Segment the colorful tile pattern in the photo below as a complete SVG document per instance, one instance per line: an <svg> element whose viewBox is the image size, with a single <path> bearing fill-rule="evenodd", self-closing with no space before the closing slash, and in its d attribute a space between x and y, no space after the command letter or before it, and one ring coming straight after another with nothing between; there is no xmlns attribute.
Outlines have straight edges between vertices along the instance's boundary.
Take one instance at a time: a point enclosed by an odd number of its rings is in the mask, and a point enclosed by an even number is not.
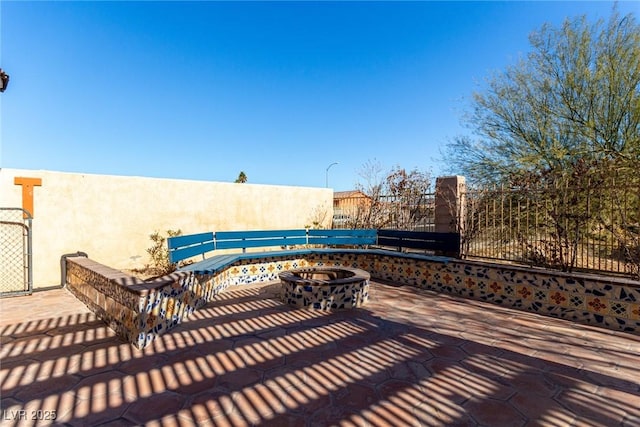
<svg viewBox="0 0 640 427"><path fill-rule="evenodd" d="M281 254L239 260L213 274L199 274L184 272L165 277L156 284L141 282L116 270L101 265L85 258L67 258L67 287L120 335L138 348L145 347L156 337L176 326L191 313L213 299L227 287L261 282L278 280L278 273L300 267L331 266L358 268L369 272L373 278L433 291L467 297L518 309L622 331L640 334L640 283L626 279L615 279L593 275L570 275L565 273L444 258L375 251L325 251L319 250L290 257L284 250Z"/></svg>
<svg viewBox="0 0 640 427"><path fill-rule="evenodd" d="M362 269L349 268L355 275L347 279L343 279L333 283L327 283L322 281L302 280L292 274L295 270L280 274L281 286L281 292L280 297L283 302L296 307L327 311L337 309L347 309L360 307L369 300L369 290L370 274ZM308 267L302 271L309 271Z"/></svg>

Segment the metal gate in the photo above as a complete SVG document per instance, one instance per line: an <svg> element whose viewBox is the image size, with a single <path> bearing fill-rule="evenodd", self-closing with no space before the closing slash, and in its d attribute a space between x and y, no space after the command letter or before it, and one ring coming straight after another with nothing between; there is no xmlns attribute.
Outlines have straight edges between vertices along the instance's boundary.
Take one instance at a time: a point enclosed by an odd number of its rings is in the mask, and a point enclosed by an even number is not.
<svg viewBox="0 0 640 427"><path fill-rule="evenodd" d="M31 294L32 290L32 218L30 213L20 208L0 208L0 297Z"/></svg>

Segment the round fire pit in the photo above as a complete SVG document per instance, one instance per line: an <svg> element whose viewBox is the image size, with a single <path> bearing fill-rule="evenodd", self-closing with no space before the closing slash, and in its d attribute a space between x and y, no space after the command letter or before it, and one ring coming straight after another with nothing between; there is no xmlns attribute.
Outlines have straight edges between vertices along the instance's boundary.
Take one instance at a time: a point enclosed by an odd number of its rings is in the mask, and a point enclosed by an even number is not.
<svg viewBox="0 0 640 427"><path fill-rule="evenodd" d="M317 267L290 270L279 274L281 282L281 299L292 306L321 310L343 309L359 307L369 300L369 289L370 273L360 269L343 267Z"/></svg>

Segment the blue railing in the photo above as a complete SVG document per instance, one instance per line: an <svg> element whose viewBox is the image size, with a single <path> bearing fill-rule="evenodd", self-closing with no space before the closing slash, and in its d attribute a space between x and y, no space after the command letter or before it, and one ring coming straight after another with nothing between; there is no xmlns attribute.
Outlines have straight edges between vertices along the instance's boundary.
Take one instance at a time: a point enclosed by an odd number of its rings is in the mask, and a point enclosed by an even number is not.
<svg viewBox="0 0 640 427"><path fill-rule="evenodd" d="M168 238L168 245L170 262L176 263L185 259L200 255L204 256L208 252L223 249L241 249L245 253L247 248L268 247L282 247L287 249L293 246L308 245L335 246L368 246L377 245L401 250L405 248L427 250L439 252L452 256L459 256L460 246L460 235L456 233L413 232L409 231L364 229L293 229L289 230L222 231L202 233Z"/></svg>

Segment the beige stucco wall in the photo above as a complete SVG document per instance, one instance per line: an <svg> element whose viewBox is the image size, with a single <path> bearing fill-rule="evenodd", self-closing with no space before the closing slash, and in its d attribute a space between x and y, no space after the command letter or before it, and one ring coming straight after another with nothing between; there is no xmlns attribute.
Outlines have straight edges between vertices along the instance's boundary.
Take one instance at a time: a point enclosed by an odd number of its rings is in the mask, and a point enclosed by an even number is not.
<svg viewBox="0 0 640 427"><path fill-rule="evenodd" d="M85 252L94 260L118 269L138 268L149 262L146 250L152 245L149 235L155 231L180 230L185 234L209 231L303 228L323 216L326 225L331 225L333 193L331 189L247 184L55 172L51 171L11 169L1 168L0 173L0 207L22 207L22 187L14 184L15 177L41 178L42 185L34 188L33 253L33 279L34 289L60 284L60 255L80 251Z"/></svg>

